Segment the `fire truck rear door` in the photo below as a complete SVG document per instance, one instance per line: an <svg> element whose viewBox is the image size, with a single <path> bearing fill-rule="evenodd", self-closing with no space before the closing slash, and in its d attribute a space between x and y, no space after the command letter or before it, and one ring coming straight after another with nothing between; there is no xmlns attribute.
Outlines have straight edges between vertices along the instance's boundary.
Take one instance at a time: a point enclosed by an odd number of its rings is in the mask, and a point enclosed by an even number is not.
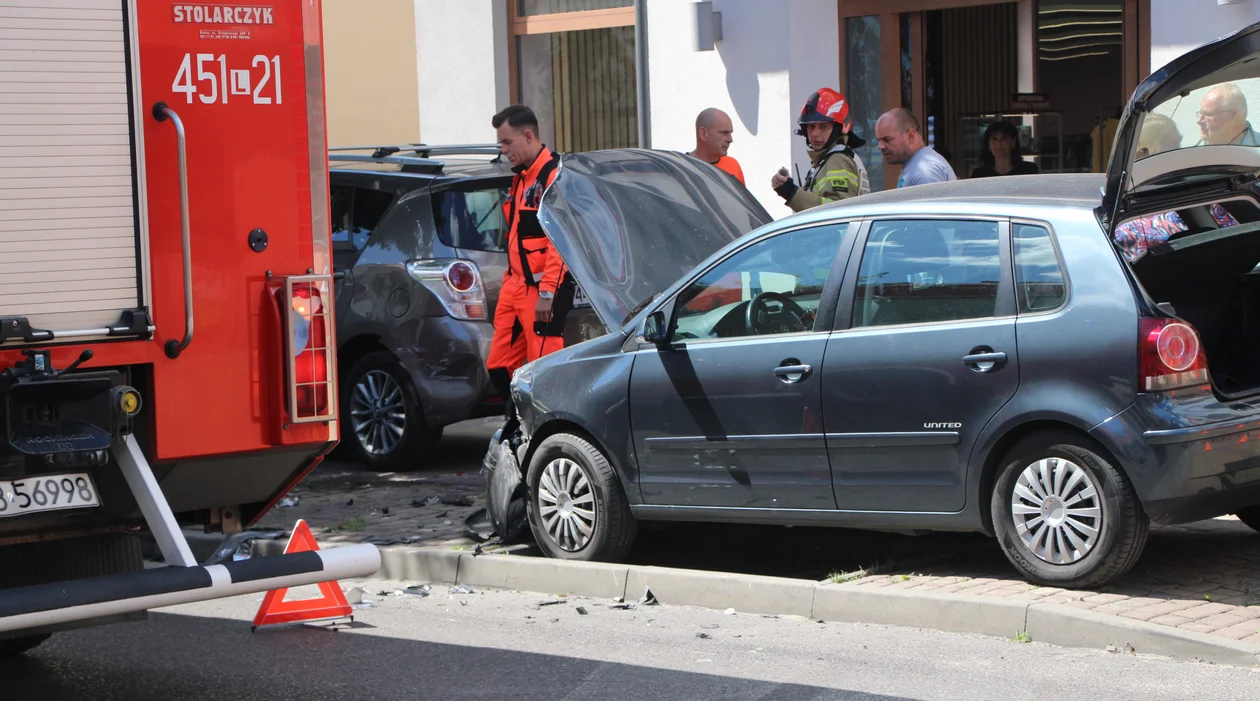
<svg viewBox="0 0 1260 701"><path fill-rule="evenodd" d="M133 89L134 66L129 65L129 29L120 0L79 0L46 4L29 0L0 0L0 317L26 317L33 328L53 331L59 337L91 337L118 323L123 311L148 305L144 296L143 244L142 174L134 166L144 161L136 152Z"/></svg>

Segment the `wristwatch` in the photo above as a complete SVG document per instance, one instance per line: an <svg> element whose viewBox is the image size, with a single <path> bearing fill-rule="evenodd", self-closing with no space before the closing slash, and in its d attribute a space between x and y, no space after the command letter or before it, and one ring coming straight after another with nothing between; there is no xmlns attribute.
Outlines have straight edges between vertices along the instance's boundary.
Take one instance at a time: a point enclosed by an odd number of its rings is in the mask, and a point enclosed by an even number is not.
<svg viewBox="0 0 1260 701"><path fill-rule="evenodd" d="M540 291L539 294L540 299L552 299L554 296L554 292L546 291Z"/></svg>

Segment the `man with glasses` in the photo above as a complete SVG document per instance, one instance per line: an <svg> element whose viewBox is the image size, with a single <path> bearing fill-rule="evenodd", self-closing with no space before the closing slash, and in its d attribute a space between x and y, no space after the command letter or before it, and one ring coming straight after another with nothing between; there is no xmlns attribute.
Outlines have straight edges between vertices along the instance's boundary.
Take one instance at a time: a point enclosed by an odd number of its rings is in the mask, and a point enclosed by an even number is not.
<svg viewBox="0 0 1260 701"><path fill-rule="evenodd" d="M1232 83L1225 83L1212 88L1203 98L1200 109L1197 114L1202 140L1199 145L1238 145L1254 147L1260 147L1260 137L1251 127L1247 119L1247 102L1238 86Z"/></svg>

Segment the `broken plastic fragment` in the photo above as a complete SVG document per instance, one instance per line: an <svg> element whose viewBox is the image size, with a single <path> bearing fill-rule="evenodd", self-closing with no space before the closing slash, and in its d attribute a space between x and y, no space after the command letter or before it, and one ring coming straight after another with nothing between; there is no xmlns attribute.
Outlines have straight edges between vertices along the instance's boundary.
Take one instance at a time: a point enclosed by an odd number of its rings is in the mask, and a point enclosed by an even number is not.
<svg viewBox="0 0 1260 701"><path fill-rule="evenodd" d="M300 496L291 496L281 499L276 505L280 508L291 508L297 506L300 501Z"/></svg>
<svg viewBox="0 0 1260 701"><path fill-rule="evenodd" d="M454 595L455 594L471 594L475 591L470 587L466 585L458 585L450 588L449 593Z"/></svg>
<svg viewBox="0 0 1260 701"><path fill-rule="evenodd" d="M474 505L474 500L472 496L466 495L442 495L440 498L440 503L447 505L465 507Z"/></svg>
<svg viewBox="0 0 1260 701"><path fill-rule="evenodd" d="M579 615L588 615L588 612L585 608L581 606L577 606L575 610L576 610Z"/></svg>
<svg viewBox="0 0 1260 701"><path fill-rule="evenodd" d="M637 604L644 606L657 606L659 603L656 598L647 585L644 585L644 594Z"/></svg>

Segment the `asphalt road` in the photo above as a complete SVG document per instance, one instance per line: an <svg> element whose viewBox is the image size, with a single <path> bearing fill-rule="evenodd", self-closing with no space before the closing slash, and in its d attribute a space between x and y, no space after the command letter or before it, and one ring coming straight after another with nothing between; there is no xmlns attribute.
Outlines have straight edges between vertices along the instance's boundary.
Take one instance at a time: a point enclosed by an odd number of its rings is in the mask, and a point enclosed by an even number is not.
<svg viewBox="0 0 1260 701"><path fill-rule="evenodd" d="M48 701L88 698L103 701L392 699L651 700L657 699L933 701L1029 698L1168 699L1254 700L1260 676L1252 670L929 631L806 621L676 607L608 608L614 602L576 599L541 607L539 595L479 590L462 594L440 585L427 597L380 597L376 592L400 586L394 583L364 583L373 606L356 611L356 628L336 632L299 628L250 632L249 624L262 595L177 607L153 615L145 622L62 633L24 658L0 665L0 699Z"/></svg>

